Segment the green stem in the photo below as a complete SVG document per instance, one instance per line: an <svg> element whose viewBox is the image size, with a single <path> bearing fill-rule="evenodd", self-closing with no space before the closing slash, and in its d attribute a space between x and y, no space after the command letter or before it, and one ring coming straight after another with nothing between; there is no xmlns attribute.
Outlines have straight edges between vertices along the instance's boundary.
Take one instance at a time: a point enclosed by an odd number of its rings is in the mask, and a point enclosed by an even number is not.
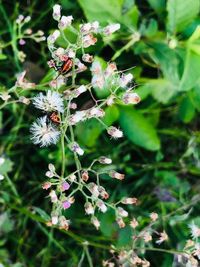
<svg viewBox="0 0 200 267"><path fill-rule="evenodd" d="M91 257L89 253L88 246L86 245L85 244L84 249L88 260L89 266L89 267L93 267L93 265Z"/></svg>

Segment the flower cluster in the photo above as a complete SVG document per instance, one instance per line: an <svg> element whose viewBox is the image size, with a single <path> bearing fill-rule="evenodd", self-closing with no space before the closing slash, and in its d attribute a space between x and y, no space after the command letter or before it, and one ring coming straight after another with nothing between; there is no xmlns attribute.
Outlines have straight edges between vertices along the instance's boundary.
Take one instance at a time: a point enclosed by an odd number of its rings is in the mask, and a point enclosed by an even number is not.
<svg viewBox="0 0 200 267"><path fill-rule="evenodd" d="M106 169L103 173L98 171L99 164L109 165L113 163L109 157L103 156L93 161L89 167L83 167L79 158L85 155L84 148L80 146L76 140L74 132L74 128L78 123L94 118L104 125L105 129L110 136L116 139L123 137L123 132L115 126L107 126L102 120L105 115L105 107L114 103L129 104L135 104L140 101L140 97L134 92L131 84L133 77L132 73L127 74L117 70L117 65L113 62L108 64L104 70L101 65L93 56L85 52L85 49L93 45L97 42L97 34L110 35L120 28L120 24L113 24L102 28L97 21L90 23L81 24L78 31L75 27L73 31L77 33L77 39L75 43L71 43L65 36L64 31L65 27L73 27L72 23L73 19L72 16L61 16L61 6L55 5L53 9L53 17L58 23L58 28L47 38L47 42L52 58L48 63L49 67L55 69L55 78L49 82L49 89L45 92L37 94L32 100L32 104L44 114L33 123L31 127L31 140L42 147L57 143L60 140L62 148L62 171L60 175L53 164L49 164L49 169L46 173L47 179L41 187L45 190L49 190L48 195L52 204L51 219L47 225L55 225L67 230L69 226L69 220L64 217L63 211L70 208L76 200L76 193L80 191L85 198L84 208L87 215L91 216L91 222L98 230L100 226L100 222L98 218L98 212L106 213L108 209L114 209L116 217L116 222L121 228L125 226L128 221L128 212L124 209L122 205L133 205L137 203L137 198L124 198L118 201L117 204L106 202L109 198L109 194L101 184L101 176L106 174L112 179L123 180L125 175L116 171L111 168ZM76 99L84 93L91 97L94 102L92 107L85 109L77 110ZM77 169L72 172L66 174L65 167L65 148L69 149L74 157ZM91 79L91 83L87 84L77 84L77 74L88 69L84 63L90 64ZM95 99L93 89L97 88L101 91L104 86L111 88L108 97L99 101ZM66 40L66 47L56 47L55 41L60 36Z"/></svg>

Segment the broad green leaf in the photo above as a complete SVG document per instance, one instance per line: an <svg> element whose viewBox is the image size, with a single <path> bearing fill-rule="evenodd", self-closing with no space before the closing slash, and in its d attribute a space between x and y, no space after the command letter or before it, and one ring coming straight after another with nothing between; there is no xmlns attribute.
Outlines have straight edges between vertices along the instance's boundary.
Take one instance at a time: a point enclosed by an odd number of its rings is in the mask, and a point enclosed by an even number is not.
<svg viewBox="0 0 200 267"><path fill-rule="evenodd" d="M184 72L183 73L179 87L179 90L182 91L187 91L192 89L200 80L200 56L188 48L186 53L185 60Z"/></svg>
<svg viewBox="0 0 200 267"><path fill-rule="evenodd" d="M199 86L195 86L193 90L192 90L190 95L192 99L192 102L194 106L196 109L197 110L200 112L200 86L198 85Z"/></svg>
<svg viewBox="0 0 200 267"><path fill-rule="evenodd" d="M136 5L135 5L124 14L123 15L121 20L121 24L122 23L128 27L136 29L137 27L139 17L139 13L140 14L138 9Z"/></svg>
<svg viewBox="0 0 200 267"><path fill-rule="evenodd" d="M153 9L158 13L162 12L165 8L165 0L147 0Z"/></svg>
<svg viewBox="0 0 200 267"><path fill-rule="evenodd" d="M96 20L105 25L111 22L119 22L121 18L121 12L123 1L124 0L93 0L89 2L87 1L89 0L78 0L79 3L85 14L86 18L90 21L94 21Z"/></svg>
<svg viewBox="0 0 200 267"><path fill-rule="evenodd" d="M136 110L134 108L130 107L121 106L120 109L120 124L122 129L124 133L131 142L148 150L155 151L160 149L160 141L155 128L150 124L148 120Z"/></svg>
<svg viewBox="0 0 200 267"><path fill-rule="evenodd" d="M189 123L193 118L195 114L195 109L193 104L189 96L187 95L186 95L181 102L179 108L179 116L182 121L186 123Z"/></svg>
<svg viewBox="0 0 200 267"><path fill-rule="evenodd" d="M149 86L149 88L151 91L152 96L159 102L163 103L164 104L168 103L171 99L177 92L177 88L169 81L165 79L156 79L149 82L148 82L146 86Z"/></svg>
<svg viewBox="0 0 200 267"><path fill-rule="evenodd" d="M91 119L91 120L86 121L78 124L76 129L76 133L81 143L89 147L90 147L94 146L97 140L97 139L100 135L105 129L105 127L99 122L95 119ZM103 119L101 120L108 126L109 126L117 120L119 116L119 112L117 107L115 106L111 106L106 109L105 112L106 113Z"/></svg>
<svg viewBox="0 0 200 267"><path fill-rule="evenodd" d="M182 31L186 26L190 24L198 14L200 10L200 1L198 0L189 0L185 1L181 0L168 0L167 4L168 18L167 26L168 30L171 34Z"/></svg>
<svg viewBox="0 0 200 267"><path fill-rule="evenodd" d="M170 81L175 85L179 83L179 75L178 71L179 61L176 52L168 47L169 46L165 44L160 42L155 42L151 44L152 50L149 50L149 54L158 66L159 65L162 71L165 78Z"/></svg>

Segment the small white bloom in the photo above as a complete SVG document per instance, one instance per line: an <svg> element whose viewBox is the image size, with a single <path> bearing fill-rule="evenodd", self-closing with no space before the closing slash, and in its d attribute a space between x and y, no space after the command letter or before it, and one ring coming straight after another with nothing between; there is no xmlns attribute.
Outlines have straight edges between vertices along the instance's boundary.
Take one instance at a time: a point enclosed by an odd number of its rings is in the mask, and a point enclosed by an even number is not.
<svg viewBox="0 0 200 267"><path fill-rule="evenodd" d="M115 32L120 29L120 24L112 24L110 25L109 25L103 29L103 33L106 35L109 35Z"/></svg>
<svg viewBox="0 0 200 267"><path fill-rule="evenodd" d="M40 144L41 147L48 146L52 144L56 144L58 141L60 135L60 131L59 131L55 128L51 122L47 124L47 116L43 116L45 117L38 118L32 125L30 129L30 130L32 134L31 140L32 140L34 144Z"/></svg>
<svg viewBox="0 0 200 267"><path fill-rule="evenodd" d="M124 88L126 87L129 82L131 82L132 78L133 80L133 75L130 73L126 75L122 75L119 82L121 87Z"/></svg>
<svg viewBox="0 0 200 267"><path fill-rule="evenodd" d="M87 91L87 89L85 85L81 85L81 86L74 90L75 96L77 97L81 94Z"/></svg>
<svg viewBox="0 0 200 267"><path fill-rule="evenodd" d="M92 64L91 69L92 74L95 75L93 74L98 75L102 73L102 68L100 62L96 61L95 60Z"/></svg>
<svg viewBox="0 0 200 267"><path fill-rule="evenodd" d="M76 55L74 51L71 49L69 49L67 53L67 55L71 58L75 58L75 54Z"/></svg>
<svg viewBox="0 0 200 267"><path fill-rule="evenodd" d="M24 16L20 14L16 20L16 23L19 24L24 20Z"/></svg>
<svg viewBox="0 0 200 267"><path fill-rule="evenodd" d="M104 87L105 81L104 76L102 75L95 75L92 77L92 81L91 82L93 87L96 88L102 89Z"/></svg>
<svg viewBox="0 0 200 267"><path fill-rule="evenodd" d="M0 181L4 179L4 177L1 173L0 176Z"/></svg>
<svg viewBox="0 0 200 267"><path fill-rule="evenodd" d="M94 117L98 118L99 116L100 118L104 116L105 114L104 110L97 107L94 107L89 110L89 115L88 113L89 117L93 118Z"/></svg>
<svg viewBox="0 0 200 267"><path fill-rule="evenodd" d="M32 17L28 16L26 18L25 16L24 22L27 23L32 19L30 18Z"/></svg>
<svg viewBox="0 0 200 267"><path fill-rule="evenodd" d="M7 93L9 92L3 92L0 94L0 98L4 101L6 102L12 97Z"/></svg>
<svg viewBox="0 0 200 267"><path fill-rule="evenodd" d="M191 234L193 239L200 237L200 228L196 225L195 225L194 221L193 223L189 225L190 231L191 229Z"/></svg>
<svg viewBox="0 0 200 267"><path fill-rule="evenodd" d="M85 34L85 33L89 33L91 29L92 25L91 23L86 23L81 25L80 26L80 31Z"/></svg>
<svg viewBox="0 0 200 267"><path fill-rule="evenodd" d="M93 45L97 42L97 38L95 37L91 34L86 34L88 35L83 36L82 41L84 49L85 48L89 47L89 46Z"/></svg>
<svg viewBox="0 0 200 267"><path fill-rule="evenodd" d="M71 116L69 120L70 124L73 125L74 125L79 122L85 120L85 115L86 115L85 111L78 111L76 112L72 115Z"/></svg>
<svg viewBox="0 0 200 267"><path fill-rule="evenodd" d="M35 97L33 99L33 105L37 108L46 111L46 112L57 111L62 113L64 111L64 107L63 100L60 94L54 91L48 90L46 95L42 94L44 93L40 93Z"/></svg>
<svg viewBox="0 0 200 267"><path fill-rule="evenodd" d="M159 234L160 236L158 240L155 242L159 245L165 241L169 240L168 239L168 236L164 230L163 232L162 232Z"/></svg>
<svg viewBox="0 0 200 267"><path fill-rule="evenodd" d="M53 7L53 16L54 20L58 20L57 21L60 19L61 15L61 6L59 4L55 4Z"/></svg>
<svg viewBox="0 0 200 267"><path fill-rule="evenodd" d="M54 44L56 40L60 35L60 31L59 30L55 30L52 34L48 36L47 41L49 44Z"/></svg>
<svg viewBox="0 0 200 267"><path fill-rule="evenodd" d="M71 25L73 18L72 16L62 16L60 21L58 25L59 28L62 29L63 29L69 26L70 25Z"/></svg>
<svg viewBox="0 0 200 267"><path fill-rule="evenodd" d="M99 28L99 22L97 21L95 21L91 23L91 31L95 33L97 33L97 32Z"/></svg>

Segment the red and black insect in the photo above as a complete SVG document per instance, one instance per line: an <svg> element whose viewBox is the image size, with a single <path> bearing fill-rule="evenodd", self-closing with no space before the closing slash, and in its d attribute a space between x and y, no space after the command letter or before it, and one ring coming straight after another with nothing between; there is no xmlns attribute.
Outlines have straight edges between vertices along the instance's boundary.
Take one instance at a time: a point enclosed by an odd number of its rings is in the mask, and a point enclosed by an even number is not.
<svg viewBox="0 0 200 267"><path fill-rule="evenodd" d="M56 124L60 124L61 122L61 120L57 112L54 111L54 112L48 114L48 119L54 123Z"/></svg>
<svg viewBox="0 0 200 267"><path fill-rule="evenodd" d="M64 61L63 62L61 66L55 66L55 69L59 72L59 76L60 74L62 75L66 74L72 67L73 66L73 62L71 58L70 60L70 58L66 56Z"/></svg>

